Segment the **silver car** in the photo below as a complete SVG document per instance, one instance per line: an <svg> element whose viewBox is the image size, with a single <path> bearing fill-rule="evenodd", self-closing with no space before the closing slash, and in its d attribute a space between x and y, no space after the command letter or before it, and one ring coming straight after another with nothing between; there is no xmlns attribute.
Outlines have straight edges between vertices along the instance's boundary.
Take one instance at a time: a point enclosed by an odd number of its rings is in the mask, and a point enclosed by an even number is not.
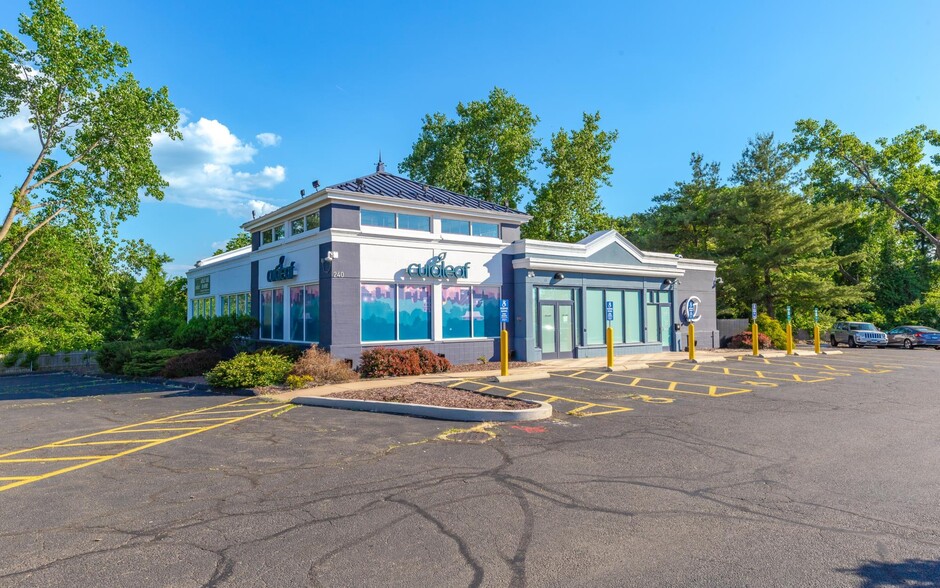
<svg viewBox="0 0 940 588"><path fill-rule="evenodd" d="M832 347L836 347L840 344L845 344L852 348L862 346L874 346L883 347L888 344L888 339L887 335L872 324L865 322L837 322L833 327L830 334L830 343Z"/></svg>
<svg viewBox="0 0 940 588"><path fill-rule="evenodd" d="M888 341L888 345L892 346L896 345L901 346L906 349L913 349L919 346L932 346L936 349L940 350L940 331L929 327L919 326L900 326L887 331Z"/></svg>

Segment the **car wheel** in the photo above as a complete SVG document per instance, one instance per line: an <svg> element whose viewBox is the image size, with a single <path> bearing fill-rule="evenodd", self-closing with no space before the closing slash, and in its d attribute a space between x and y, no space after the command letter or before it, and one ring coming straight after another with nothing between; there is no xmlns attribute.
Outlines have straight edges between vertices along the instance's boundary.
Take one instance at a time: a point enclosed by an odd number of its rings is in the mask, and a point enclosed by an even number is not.
<svg viewBox="0 0 940 588"><path fill-rule="evenodd" d="M883 349L887 346L883 345L877 345L877 348L882 349Z"/></svg>
<svg viewBox="0 0 940 588"><path fill-rule="evenodd" d="M912 350L914 347L913 343L909 339L905 339L903 343L903 348L906 349Z"/></svg>
<svg viewBox="0 0 940 588"><path fill-rule="evenodd" d="M830 344L832 348L838 347L838 343L835 336L833 334L830 339Z"/></svg>
<svg viewBox="0 0 940 588"><path fill-rule="evenodd" d="M850 337L848 340L848 346L851 348L855 348L858 346L854 337Z"/></svg>
<svg viewBox="0 0 940 588"><path fill-rule="evenodd" d="M936 350L940 350L940 346L936 346L935 349Z"/></svg>

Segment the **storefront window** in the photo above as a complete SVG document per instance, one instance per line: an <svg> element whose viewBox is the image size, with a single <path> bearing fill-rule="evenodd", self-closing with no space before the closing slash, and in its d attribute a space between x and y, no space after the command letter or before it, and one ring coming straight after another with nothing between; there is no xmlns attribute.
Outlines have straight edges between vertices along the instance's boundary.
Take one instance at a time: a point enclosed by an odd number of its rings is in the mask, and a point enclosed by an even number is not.
<svg viewBox="0 0 940 588"><path fill-rule="evenodd" d="M283 289L279 288L261 291L261 338L267 339L284 340L284 312Z"/></svg>
<svg viewBox="0 0 940 588"><path fill-rule="evenodd" d="M472 234L475 236L490 237L499 238L499 225L490 223L472 222Z"/></svg>
<svg viewBox="0 0 940 588"><path fill-rule="evenodd" d="M472 289L473 303L474 310L473 315L473 337L500 337L499 308L500 291L499 287L485 287L479 286Z"/></svg>
<svg viewBox="0 0 940 588"><path fill-rule="evenodd" d="M269 229L261 233L262 237L261 238L262 244L269 244L273 242L273 230Z"/></svg>
<svg viewBox="0 0 940 588"><path fill-rule="evenodd" d="M395 287L390 285L361 285L361 342L380 341L390 341L395 340Z"/></svg>
<svg viewBox="0 0 940 588"><path fill-rule="evenodd" d="M443 301L442 314L443 338L467 338L471 337L470 293L471 289L467 287L461 287L443 286L442 291L442 297Z"/></svg>
<svg viewBox="0 0 940 588"><path fill-rule="evenodd" d="M470 225L469 221L464 221L452 219L448 219L441 219L442 231L443 233L467 235L470 235Z"/></svg>
<svg viewBox="0 0 940 588"><path fill-rule="evenodd" d="M573 290L569 288L538 288L538 296L540 301L550 300L565 301L574 300L574 295Z"/></svg>
<svg viewBox="0 0 940 588"><path fill-rule="evenodd" d="M406 214L399 213L398 216L398 228L401 229L413 230L426 232L430 232L430 217L426 216Z"/></svg>
<svg viewBox="0 0 940 588"><path fill-rule="evenodd" d="M303 217L294 219L290 222L291 226L291 235L297 235L303 233L305 230L305 225L304 218Z"/></svg>
<svg viewBox="0 0 940 588"><path fill-rule="evenodd" d="M587 292L584 313L587 332L586 339L586 345L601 345L606 343L606 329L608 325L606 318L606 302L613 302L614 319L610 324L614 331L613 338L614 343L627 343L640 341L641 292L637 291L625 290L609 290L589 289Z"/></svg>
<svg viewBox="0 0 940 588"><path fill-rule="evenodd" d="M430 306L431 288L427 286L403 286L398 286L399 295L398 300L399 340L425 340L431 338Z"/></svg>
<svg viewBox="0 0 940 588"><path fill-rule="evenodd" d="M192 299L192 314L193 318L202 317L208 317L215 316L216 302L215 297L205 297L201 298Z"/></svg>
<svg viewBox="0 0 940 588"><path fill-rule="evenodd" d="M290 287L290 339L294 341L300 341L315 342L319 340L319 287L315 284L294 287Z"/></svg>
<svg viewBox="0 0 940 588"><path fill-rule="evenodd" d="M361 212L361 225L366 226L371 226L389 228L395 228L395 213L380 211L363 209Z"/></svg>
<svg viewBox="0 0 940 588"><path fill-rule="evenodd" d="M320 226L320 215L319 211L306 215L306 230L309 231L319 230Z"/></svg>
<svg viewBox="0 0 940 588"><path fill-rule="evenodd" d="M238 316L245 315L250 309L250 294L246 293L222 295L221 298L222 302L221 311L222 316Z"/></svg>

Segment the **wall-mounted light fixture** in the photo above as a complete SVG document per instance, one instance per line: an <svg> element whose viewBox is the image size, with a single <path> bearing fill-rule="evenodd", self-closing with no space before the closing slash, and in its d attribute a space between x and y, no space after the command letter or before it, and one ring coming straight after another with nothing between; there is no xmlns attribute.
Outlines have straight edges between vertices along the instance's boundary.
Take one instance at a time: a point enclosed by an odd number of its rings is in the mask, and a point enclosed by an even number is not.
<svg viewBox="0 0 940 588"><path fill-rule="evenodd" d="M312 186L315 191L319 189L320 183L317 179L312 182Z"/></svg>
<svg viewBox="0 0 940 588"><path fill-rule="evenodd" d="M535 278L536 275L534 271L529 270L527 273L527 278Z"/></svg>
<svg viewBox="0 0 940 588"><path fill-rule="evenodd" d="M563 280L565 276L564 275L564 274L560 272L556 272L554 275L554 279L557 280Z"/></svg>
<svg viewBox="0 0 940 588"><path fill-rule="evenodd" d="M339 256L337 251L328 251L325 259L328 261L332 261L336 259L338 259Z"/></svg>
<svg viewBox="0 0 940 588"><path fill-rule="evenodd" d="M713 281L713 287L717 287L717 285L720 285L724 283L723 279L720 277L716 277Z"/></svg>

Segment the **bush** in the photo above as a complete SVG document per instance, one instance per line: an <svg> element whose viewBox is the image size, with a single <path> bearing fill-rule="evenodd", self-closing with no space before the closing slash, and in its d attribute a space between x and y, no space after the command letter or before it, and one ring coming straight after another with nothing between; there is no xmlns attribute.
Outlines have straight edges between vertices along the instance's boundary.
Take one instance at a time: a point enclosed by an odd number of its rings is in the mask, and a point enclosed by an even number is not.
<svg viewBox="0 0 940 588"><path fill-rule="evenodd" d="M315 346L310 348L295 362L291 371L292 376L288 378L288 383L293 388L309 384L320 385L346 382L356 378L357 374L341 359L333 359L329 353ZM308 378L303 384L296 386L292 385L291 377L298 378Z"/></svg>
<svg viewBox="0 0 940 588"><path fill-rule="evenodd" d="M266 343L258 347L253 353L269 352L286 358L293 363L299 360L304 353L310 347L293 344L270 344Z"/></svg>
<svg viewBox="0 0 940 588"><path fill-rule="evenodd" d="M379 347L364 351L361 358L360 375L365 378L373 378L391 376L403 376L445 372L449 370L451 366L449 361L424 348L417 347L405 350Z"/></svg>
<svg viewBox="0 0 940 588"><path fill-rule="evenodd" d="M786 348L787 342L786 332L782 324L765 313L760 313L757 318L759 330L759 334L766 334L770 339L774 348L781 349Z"/></svg>
<svg viewBox="0 0 940 588"><path fill-rule="evenodd" d="M417 354L420 368L420 374L433 373L441 373L449 371L452 366L449 360L425 348L415 347L412 351Z"/></svg>
<svg viewBox="0 0 940 588"><path fill-rule="evenodd" d="M167 378L177 378L193 376L201 376L213 368L224 359L220 352L216 350L201 350L188 353L186 353L170 358L165 364L160 373L161 376Z"/></svg>
<svg viewBox="0 0 940 588"><path fill-rule="evenodd" d="M744 331L733 336L729 343L729 348L742 349L751 349L753 344L752 334L751 331ZM766 334L758 332L758 345L759 349L767 349L772 347L772 341Z"/></svg>
<svg viewBox="0 0 940 588"><path fill-rule="evenodd" d="M292 374L287 376L286 382L290 389L294 390L305 387L313 381L313 377L308 375L300 376L294 375Z"/></svg>
<svg viewBox="0 0 940 588"><path fill-rule="evenodd" d="M155 376L161 372L168 361L169 360L183 354L191 353L194 350L188 349L159 349L151 351L137 351L133 352L129 360L124 363L122 372L126 375L137 377L148 377Z"/></svg>
<svg viewBox="0 0 940 588"><path fill-rule="evenodd" d="M213 386L229 388L248 388L262 386L269 386L283 384L292 368L292 361L282 356L265 350L258 353L240 353L230 360L220 362L206 374L207 383Z"/></svg>
<svg viewBox="0 0 940 588"><path fill-rule="evenodd" d="M96 354L96 359L103 372L117 374L124 374L124 365L132 359L135 354L165 348L167 344L163 341L113 341L102 344Z"/></svg>
<svg viewBox="0 0 940 588"><path fill-rule="evenodd" d="M215 317L197 317L179 327L173 337L172 343L175 347L199 349L221 349L228 348L235 349L238 339L252 336L258 328L258 321L252 317L244 316L219 316Z"/></svg>
<svg viewBox="0 0 940 588"><path fill-rule="evenodd" d="M927 294L923 301L917 301L899 308L895 314L896 324L921 325L940 329L940 291L934 291Z"/></svg>

